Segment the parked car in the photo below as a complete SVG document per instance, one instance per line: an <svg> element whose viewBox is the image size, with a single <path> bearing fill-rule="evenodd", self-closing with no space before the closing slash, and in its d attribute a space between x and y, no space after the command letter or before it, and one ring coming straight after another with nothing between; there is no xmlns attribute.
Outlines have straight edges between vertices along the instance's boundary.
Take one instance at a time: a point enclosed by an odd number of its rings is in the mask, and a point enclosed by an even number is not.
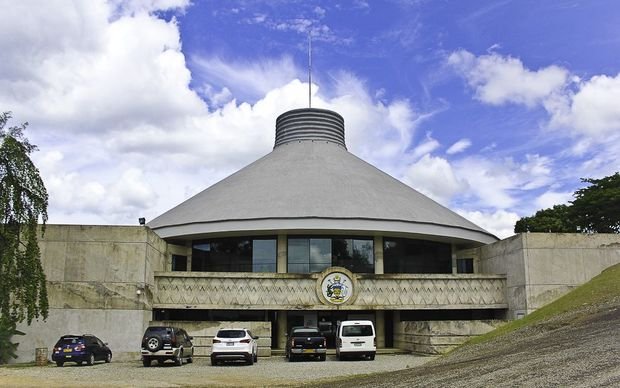
<svg viewBox="0 0 620 388"><path fill-rule="evenodd" d="M211 365L216 365L221 362L232 360L244 360L246 364L251 365L259 360L257 356L258 351L257 340L260 338L257 336L253 336L249 330L245 329L226 328L219 330L213 340L212 352L210 357L211 361Z"/></svg>
<svg viewBox="0 0 620 388"><path fill-rule="evenodd" d="M293 327L288 335L285 352L286 356L291 362L299 358L311 357L319 359L321 361L326 361L327 341L325 336L321 333L317 327Z"/></svg>
<svg viewBox="0 0 620 388"><path fill-rule="evenodd" d="M177 366L181 366L184 360L188 363L193 363L194 347L191 341L193 337L189 336L186 331L178 327L160 326L151 326L146 329L142 339L141 354L144 367L150 367L152 360L157 360L158 364L162 364L167 360L172 360Z"/></svg>
<svg viewBox="0 0 620 388"><path fill-rule="evenodd" d="M67 362L74 362L80 365L85 362L89 365L93 365L95 361L103 361L107 363L111 362L112 357L112 353L107 344L95 336L90 334L84 334L82 335L65 335L61 337L54 346L52 355L52 359L58 367L62 367Z"/></svg>
<svg viewBox="0 0 620 388"><path fill-rule="evenodd" d="M376 352L376 333L372 321L368 320L352 320L350 321L342 321L337 329L336 348L336 355L339 360L355 356L360 357L367 357L371 360L374 360Z"/></svg>

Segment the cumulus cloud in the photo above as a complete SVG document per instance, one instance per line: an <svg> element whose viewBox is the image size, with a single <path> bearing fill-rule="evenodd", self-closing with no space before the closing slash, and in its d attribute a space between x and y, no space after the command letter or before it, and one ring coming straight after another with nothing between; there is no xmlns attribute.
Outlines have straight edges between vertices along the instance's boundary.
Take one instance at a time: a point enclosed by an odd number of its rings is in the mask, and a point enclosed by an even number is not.
<svg viewBox="0 0 620 388"><path fill-rule="evenodd" d="M536 208L535 210L550 208L555 205L564 204L568 204L569 201L573 199L573 192L563 192L547 191L541 195L536 198L535 202Z"/></svg>
<svg viewBox="0 0 620 388"><path fill-rule="evenodd" d="M19 7L7 7L0 22L2 36L15 35L16 39L1 39L4 59L0 65L0 105L10 108L17 117L27 117L31 123L44 122L57 130L105 132L139 123L160 124L175 116L198 114L205 109L205 103L188 87L191 77L182 54L178 29L174 21L166 22L143 13L132 16L123 15L111 22L112 8L102 2L61 4L46 2L28 6L21 2Z"/></svg>
<svg viewBox="0 0 620 388"><path fill-rule="evenodd" d="M249 63L227 63L216 57L200 57L195 75L190 73L181 48L179 29L174 19L167 21L159 19L150 12L184 6L185 2L138 1L131 3L91 2L88 7L79 2L60 5L51 1L25 8L11 7L0 15L3 36L16 36L16 40L0 39L4 57L0 64L0 104L13 112L16 119L31 122L27 135L43 150L33 155L50 193L50 223L135 223L138 217L152 218L270 151L273 147L275 118L284 111L306 105L308 85L300 81L292 59L286 57ZM395 155L404 156L413 136L419 117L407 100L377 102L362 80L351 73L339 72L332 75L336 87L327 95L320 94L318 87L313 87L313 106L335 110L345 115L348 149L385 169L393 168ZM253 99L243 97L239 91L241 85L252 90ZM199 94L190 88L190 81L198 86Z"/></svg>
<svg viewBox="0 0 620 388"><path fill-rule="evenodd" d="M453 196L466 188L466 184L458 179L448 161L442 158L433 156L426 154L421 159L409 166L404 177L404 181L412 187L445 206L449 206Z"/></svg>
<svg viewBox="0 0 620 388"><path fill-rule="evenodd" d="M464 49L451 53L447 60L449 64L463 74L469 84L475 91L477 99L488 104L499 105L510 103L524 104L529 107L533 107L539 104L553 94L559 92L566 84L570 73L564 68L553 65L534 71L525 68L522 62L518 59L504 56L494 53L477 57Z"/></svg>
<svg viewBox="0 0 620 388"><path fill-rule="evenodd" d="M571 96L558 101L550 108L552 116L552 125L570 127L580 133L596 139L605 139L608 135L617 133L620 129L620 110L618 106L620 99L620 73L614 77L603 75L594 76L590 79L580 83L578 91Z"/></svg>
<svg viewBox="0 0 620 388"><path fill-rule="evenodd" d="M503 239L514 235L514 225L521 217L516 213L504 210L500 210L488 212L478 211L472 211L456 210L459 214L485 229L496 235L498 237Z"/></svg>

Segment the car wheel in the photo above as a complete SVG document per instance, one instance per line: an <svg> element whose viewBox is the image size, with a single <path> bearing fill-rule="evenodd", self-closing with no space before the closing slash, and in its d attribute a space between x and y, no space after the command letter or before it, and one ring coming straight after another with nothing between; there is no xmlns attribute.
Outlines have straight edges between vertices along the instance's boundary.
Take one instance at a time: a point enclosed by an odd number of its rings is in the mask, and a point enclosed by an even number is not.
<svg viewBox="0 0 620 388"><path fill-rule="evenodd" d="M211 362L212 367L213 366L217 366L218 364L217 360L215 359L217 358L212 357L210 358Z"/></svg>
<svg viewBox="0 0 620 388"><path fill-rule="evenodd" d="M250 355L246 356L246 364L249 365L253 365L254 361L253 355L252 354L248 354Z"/></svg>
<svg viewBox="0 0 620 388"><path fill-rule="evenodd" d="M105 359L105 363L110 363L112 358L112 356L111 351L109 354L108 352Z"/></svg>
<svg viewBox="0 0 620 388"><path fill-rule="evenodd" d="M148 338L147 337L146 345L147 349L152 352L156 352L162 348L163 342L160 336L158 335L153 335Z"/></svg>
<svg viewBox="0 0 620 388"><path fill-rule="evenodd" d="M320 361L325 361L326 359L326 355L320 355L319 358Z"/></svg>
<svg viewBox="0 0 620 388"><path fill-rule="evenodd" d="M256 364L258 362L258 358L257 354L254 354L254 358L253 359Z"/></svg>
<svg viewBox="0 0 620 388"><path fill-rule="evenodd" d="M188 357L186 361L186 363L190 364L193 363L193 357Z"/></svg>
<svg viewBox="0 0 620 388"><path fill-rule="evenodd" d="M64 363L60 361L57 361L56 363L57 367L63 367Z"/></svg>
<svg viewBox="0 0 620 388"><path fill-rule="evenodd" d="M371 360L371 361L375 359L375 354L371 354L370 356L369 354L369 360Z"/></svg>
<svg viewBox="0 0 620 388"><path fill-rule="evenodd" d="M152 360L147 358L143 358L143 366L145 367L149 367L151 366L151 362Z"/></svg>
<svg viewBox="0 0 620 388"><path fill-rule="evenodd" d="M87 365L92 366L94 364L95 358L93 353L90 353L87 360Z"/></svg>
<svg viewBox="0 0 620 388"><path fill-rule="evenodd" d="M293 354L289 354L289 362L294 362L295 360L295 356Z"/></svg>
<svg viewBox="0 0 620 388"><path fill-rule="evenodd" d="M174 362L176 366L182 366L183 362L183 353L184 352L180 351L179 355L174 358Z"/></svg>

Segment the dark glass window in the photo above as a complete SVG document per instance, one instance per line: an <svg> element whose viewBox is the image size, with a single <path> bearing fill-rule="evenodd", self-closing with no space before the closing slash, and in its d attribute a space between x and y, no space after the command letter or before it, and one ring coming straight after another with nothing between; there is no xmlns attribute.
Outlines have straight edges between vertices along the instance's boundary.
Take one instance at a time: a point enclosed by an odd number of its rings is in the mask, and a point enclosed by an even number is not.
<svg viewBox="0 0 620 388"><path fill-rule="evenodd" d="M374 241L371 239L331 238L288 238L288 273L313 273L320 272L331 266L341 266L355 273L374 273Z"/></svg>
<svg viewBox="0 0 620 388"><path fill-rule="evenodd" d="M252 247L252 267L253 272L276 272L277 250L277 243L275 239L270 239L262 240L254 239Z"/></svg>
<svg viewBox="0 0 620 388"><path fill-rule="evenodd" d="M327 268L331 266L332 260L332 243L331 239L322 239L310 239L310 245L309 243L310 253L310 263L309 268L311 273L320 272Z"/></svg>
<svg viewBox="0 0 620 388"><path fill-rule="evenodd" d="M309 262L310 252L309 247L310 243L309 239L292 238L288 240L288 273L309 273Z"/></svg>
<svg viewBox="0 0 620 388"><path fill-rule="evenodd" d="M240 238L226 238L194 241L193 245L191 271L198 271L223 272L250 272L254 271L258 272L275 271L275 266L277 252L275 239L258 239L254 240L246 237Z"/></svg>
<svg viewBox="0 0 620 388"><path fill-rule="evenodd" d="M332 240L333 251L332 249L333 257L332 262L334 266L338 266L346 268L355 273L374 273L374 241L370 239L344 239L336 238Z"/></svg>
<svg viewBox="0 0 620 388"><path fill-rule="evenodd" d="M386 274L393 273L452 273L451 258L451 245L437 242L407 239L385 239L384 241L384 270Z"/></svg>
<svg viewBox="0 0 620 388"><path fill-rule="evenodd" d="M172 254L172 271L187 271L187 256L177 255Z"/></svg>
<svg viewBox="0 0 620 388"><path fill-rule="evenodd" d="M473 263L473 259L471 258L463 258L461 259L457 259L457 273L474 273Z"/></svg>

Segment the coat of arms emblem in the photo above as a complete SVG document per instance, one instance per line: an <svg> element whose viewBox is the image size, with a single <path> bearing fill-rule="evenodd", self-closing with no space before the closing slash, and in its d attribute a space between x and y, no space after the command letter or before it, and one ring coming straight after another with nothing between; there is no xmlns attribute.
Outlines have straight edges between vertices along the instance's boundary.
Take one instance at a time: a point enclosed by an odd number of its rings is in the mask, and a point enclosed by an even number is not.
<svg viewBox="0 0 620 388"><path fill-rule="evenodd" d="M323 283L324 289L323 288L324 295L329 302L336 304L340 304L345 302L349 298L350 294L350 289L351 285L350 280L345 274L335 273L330 275L325 279Z"/></svg>

